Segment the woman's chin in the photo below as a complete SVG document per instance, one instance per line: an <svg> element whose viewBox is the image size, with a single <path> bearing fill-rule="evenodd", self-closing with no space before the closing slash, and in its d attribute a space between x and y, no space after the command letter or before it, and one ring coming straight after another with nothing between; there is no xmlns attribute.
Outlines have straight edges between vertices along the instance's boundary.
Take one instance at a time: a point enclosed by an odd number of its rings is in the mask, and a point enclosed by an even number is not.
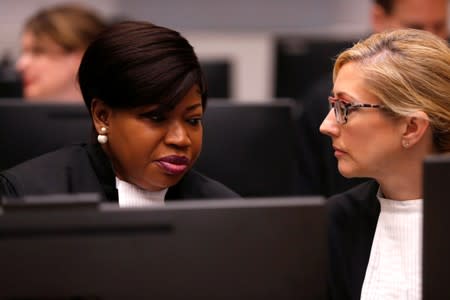
<svg viewBox="0 0 450 300"><path fill-rule="evenodd" d="M358 175L354 168L352 168L348 166L346 166L339 164L338 167L339 172L343 177L347 178L351 178L358 177Z"/></svg>

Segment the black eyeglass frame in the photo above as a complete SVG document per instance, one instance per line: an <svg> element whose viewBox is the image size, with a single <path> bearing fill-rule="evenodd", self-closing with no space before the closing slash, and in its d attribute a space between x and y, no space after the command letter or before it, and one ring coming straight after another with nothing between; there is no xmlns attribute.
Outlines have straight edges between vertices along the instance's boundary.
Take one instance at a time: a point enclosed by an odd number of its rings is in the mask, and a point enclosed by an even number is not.
<svg viewBox="0 0 450 300"><path fill-rule="evenodd" d="M379 104L371 104L355 102L349 102L341 99L337 97L330 96L328 97L329 105L329 110L334 109L336 120L339 124L346 124L348 120L348 117L349 111L359 108L378 108L383 109L387 108L383 105ZM339 111L343 111L343 114L337 110L335 108L336 103L340 106L341 110Z"/></svg>

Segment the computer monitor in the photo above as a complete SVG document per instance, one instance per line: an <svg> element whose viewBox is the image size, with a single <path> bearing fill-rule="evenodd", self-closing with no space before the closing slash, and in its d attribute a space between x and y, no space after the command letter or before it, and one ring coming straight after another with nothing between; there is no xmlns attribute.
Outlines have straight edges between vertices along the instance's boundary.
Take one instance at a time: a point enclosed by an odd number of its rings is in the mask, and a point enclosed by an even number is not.
<svg viewBox="0 0 450 300"><path fill-rule="evenodd" d="M17 70L15 70L14 64L12 59L7 54L0 58L0 102L5 98L21 98L23 95L22 86L22 82L20 74Z"/></svg>
<svg viewBox="0 0 450 300"><path fill-rule="evenodd" d="M195 168L210 177L223 183L244 197L257 197L286 196L298 194L299 178L295 127L293 119L293 102L286 99L263 103L241 103L233 101L217 101L212 100L208 103L203 120L204 127L203 148Z"/></svg>
<svg viewBox="0 0 450 300"><path fill-rule="evenodd" d="M32 103L14 100L6 101L0 101L0 171L6 169L26 160L67 145L79 142L87 142L90 138L92 123L88 112L84 104L39 103Z"/></svg>
<svg viewBox="0 0 450 300"><path fill-rule="evenodd" d="M0 299L212 299L275 299L279 300L296 299L325 299L326 249L326 218L323 198L284 198L174 202L153 208L126 209L104 204L97 209L44 209L38 210L18 209L0 214L0 254L1 278Z"/></svg>
<svg viewBox="0 0 450 300"><path fill-rule="evenodd" d="M346 49L351 47L357 41L352 39L346 39L308 36L295 34L279 35L275 41L275 73L274 77L275 97L287 97L295 99L301 103L302 99L306 96L307 92L311 90L311 86L322 77L328 75L331 81L333 67L335 59L339 53Z"/></svg>
<svg viewBox="0 0 450 300"><path fill-rule="evenodd" d="M212 98L221 98L222 100L229 99L231 92L231 63L227 60L199 60L207 83L208 91L208 96Z"/></svg>
<svg viewBox="0 0 450 300"><path fill-rule="evenodd" d="M450 186L449 182L450 174L450 154L444 155L436 155L428 157L424 162L424 179L423 183L424 193L423 232L423 300L446 299L450 299L450 289L448 285L450 277L450 240L448 232L450 228Z"/></svg>

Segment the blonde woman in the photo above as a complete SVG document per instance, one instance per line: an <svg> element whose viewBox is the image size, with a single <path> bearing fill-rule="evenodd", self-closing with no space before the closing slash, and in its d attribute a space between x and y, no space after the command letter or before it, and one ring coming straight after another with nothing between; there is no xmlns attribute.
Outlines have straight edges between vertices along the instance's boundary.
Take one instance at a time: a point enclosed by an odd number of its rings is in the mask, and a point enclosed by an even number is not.
<svg viewBox="0 0 450 300"><path fill-rule="evenodd" d="M82 97L76 79L76 75L83 53L89 44L105 26L105 22L94 12L84 7L77 5L57 5L39 11L28 19L25 23L21 39L21 54L15 67L22 77L24 98L28 101L41 101L82 102Z"/></svg>
<svg viewBox="0 0 450 300"><path fill-rule="evenodd" d="M334 78L333 95L329 97L330 110L319 130L331 138L340 173L346 177L366 177L374 179L329 199L330 223L330 295L332 299L421 299L422 217L422 166L424 158L429 154L450 152L450 52L447 42L428 32L411 29L405 29L391 32L375 34L340 54L334 66Z"/></svg>

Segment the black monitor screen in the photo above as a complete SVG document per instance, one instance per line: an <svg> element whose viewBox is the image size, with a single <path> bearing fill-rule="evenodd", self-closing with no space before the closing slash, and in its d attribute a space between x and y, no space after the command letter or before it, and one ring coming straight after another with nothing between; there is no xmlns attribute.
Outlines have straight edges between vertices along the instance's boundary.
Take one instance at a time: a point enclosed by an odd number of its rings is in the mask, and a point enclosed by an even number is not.
<svg viewBox="0 0 450 300"><path fill-rule="evenodd" d="M195 166L201 172L223 183L244 197L285 196L298 194L299 180L295 128L293 118L293 103L286 99L282 101L263 103L244 103L216 101L210 101L207 106L204 117L204 127L203 148L200 156Z"/></svg>
<svg viewBox="0 0 450 300"><path fill-rule="evenodd" d="M219 98L226 99L230 97L231 93L231 70L231 65L229 61L225 60L204 60L200 61L202 69L206 79L208 91L208 96L212 98Z"/></svg>
<svg viewBox="0 0 450 300"><path fill-rule="evenodd" d="M446 299L450 299L450 290L448 286L450 275L450 240L449 236L450 222L450 180L450 155L437 155L428 157L424 163L424 205L423 228L423 300Z"/></svg>
<svg viewBox="0 0 450 300"><path fill-rule="evenodd" d="M0 299L271 299L325 299L326 247L325 211L323 198L279 198L213 201L196 201L176 202L153 208L127 209L109 205L91 208L63 210L54 207L40 210L17 209L0 214L0 254L1 278Z"/></svg>
<svg viewBox="0 0 450 300"><path fill-rule="evenodd" d="M6 169L26 160L72 143L85 142L89 140L91 131L92 123L88 112L84 104L32 103L11 100L12 101L0 101L0 171Z"/></svg>

